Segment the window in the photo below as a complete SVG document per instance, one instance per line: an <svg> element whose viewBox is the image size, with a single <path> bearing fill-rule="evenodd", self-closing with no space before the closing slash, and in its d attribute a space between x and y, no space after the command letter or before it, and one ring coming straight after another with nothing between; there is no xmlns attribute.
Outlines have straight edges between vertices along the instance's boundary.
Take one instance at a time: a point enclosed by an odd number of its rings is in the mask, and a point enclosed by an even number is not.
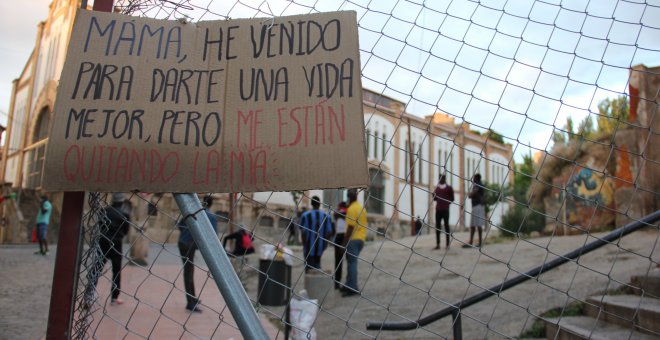
<svg viewBox="0 0 660 340"><path fill-rule="evenodd" d="M27 153L27 168L26 187L32 189L39 189L41 186L42 175L45 156L46 143L43 143L30 149ZM32 144L40 142L48 137L48 131L50 120L48 108L43 108L39 114L34 133L31 139Z"/></svg>
<svg viewBox="0 0 660 340"><path fill-rule="evenodd" d="M387 138L385 133L383 133L382 136L382 146L381 150L382 154L382 160L385 161L386 159L386 142Z"/></svg>
<svg viewBox="0 0 660 340"><path fill-rule="evenodd" d="M290 223L293 222L292 219L284 217L278 220L278 229L285 230L289 227Z"/></svg>
<svg viewBox="0 0 660 340"><path fill-rule="evenodd" d="M384 214L384 200L385 194L384 183L382 174L380 170L376 168L369 168L369 176L371 180L369 187L369 196L366 202L366 208L368 213Z"/></svg>
<svg viewBox="0 0 660 340"><path fill-rule="evenodd" d="M366 129L365 133L366 149L367 153L367 157L369 156L369 152L370 150L369 146L370 138L370 130L368 129Z"/></svg>
<svg viewBox="0 0 660 340"><path fill-rule="evenodd" d="M259 222L259 225L265 227L273 227L274 225L274 221L273 217L269 216L262 216Z"/></svg>
<svg viewBox="0 0 660 340"><path fill-rule="evenodd" d="M43 166L45 155L45 143L33 149L29 150L27 154L28 170L26 181L26 187L30 189L38 189L41 187L41 183Z"/></svg>
<svg viewBox="0 0 660 340"><path fill-rule="evenodd" d="M378 155L378 134L376 131L374 134L374 145L373 158L376 159L377 159Z"/></svg>
<svg viewBox="0 0 660 340"><path fill-rule="evenodd" d="M48 109L44 108L39 115L38 121L36 125L34 134L32 138L32 144L42 140L46 138L48 134L49 124L50 123Z"/></svg>

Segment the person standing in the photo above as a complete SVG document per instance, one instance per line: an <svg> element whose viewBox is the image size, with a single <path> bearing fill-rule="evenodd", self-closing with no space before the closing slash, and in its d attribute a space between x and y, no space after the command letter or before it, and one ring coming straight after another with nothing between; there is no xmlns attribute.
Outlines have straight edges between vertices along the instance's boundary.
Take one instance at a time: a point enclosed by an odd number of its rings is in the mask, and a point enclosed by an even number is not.
<svg viewBox="0 0 660 340"><path fill-rule="evenodd" d="M246 231L244 226L240 224L239 230L224 237L223 242L223 248L227 250L227 243L231 240L233 240L233 244L234 246L232 251L227 253L235 257L239 257L254 253L255 251L252 240L253 237L248 233Z"/></svg>
<svg viewBox="0 0 660 340"><path fill-rule="evenodd" d="M485 210L485 192L484 187L481 181L481 175L477 173L473 177L473 186L468 196L471 200L472 209L471 213L470 230L470 236L469 243L463 245L463 248L470 248L473 244L475 231L478 231L478 241L477 247L480 248L482 244L482 234L486 219Z"/></svg>
<svg viewBox="0 0 660 340"><path fill-rule="evenodd" d="M41 201L39 210L36 219L37 238L39 245L39 251L35 252L35 254L45 255L44 256L49 254L48 249L47 232L51 214L52 210L52 205L47 196L41 196Z"/></svg>
<svg viewBox="0 0 660 340"><path fill-rule="evenodd" d="M436 202L436 212L435 216L436 222L436 247L433 249L440 249L440 243L442 227L442 223L444 220L444 227L446 238L446 246L448 250L450 246L450 238L449 215L451 203L454 202L454 191L452 187L446 183L446 175L441 175L439 179L439 183L436 187L434 193L434 199Z"/></svg>
<svg viewBox="0 0 660 340"><path fill-rule="evenodd" d="M301 236L303 244L303 250L306 264L305 269L306 274L312 268L321 269L321 257L327 246L329 241L333 235L333 229L331 217L326 213L320 209L320 198L317 196L313 196L311 202L312 206L312 210L304 212L300 219L300 223Z"/></svg>
<svg viewBox="0 0 660 340"><path fill-rule="evenodd" d="M104 214L99 221L100 233L99 246L101 253L95 269L97 274L94 281L95 286L106 262L110 259L112 271L111 305L119 305L123 303L119 296L121 289L121 270L123 254L123 248L122 244L124 236L128 233L129 223L129 215L124 209L125 198L123 193L112 193L112 203L104 209Z"/></svg>
<svg viewBox="0 0 660 340"><path fill-rule="evenodd" d="M346 220L345 218L347 210L347 206L346 202L340 202L338 206L338 210L334 213L335 223L335 236L334 240L335 256L335 271L334 273L335 289L341 289L341 284L343 265L343 259L345 254L345 250L344 239L346 227Z"/></svg>
<svg viewBox="0 0 660 340"><path fill-rule="evenodd" d="M357 189L348 189L347 196L349 201L346 216L346 223L347 229L345 235L346 250L347 272L346 284L343 290L342 297L352 296L360 294L358 287L358 258L366 240L367 234L367 210L357 200Z"/></svg>
<svg viewBox="0 0 660 340"><path fill-rule="evenodd" d="M184 288L186 292L186 299L187 303L185 309L191 312L201 313L202 310L198 307L200 300L195 296L194 277L194 258L197 247L189 228L185 223L183 219L177 224L180 231L178 242L178 246L183 264L183 272ZM217 235L217 217L209 210L213 203L213 196L206 196L204 199L204 211Z"/></svg>

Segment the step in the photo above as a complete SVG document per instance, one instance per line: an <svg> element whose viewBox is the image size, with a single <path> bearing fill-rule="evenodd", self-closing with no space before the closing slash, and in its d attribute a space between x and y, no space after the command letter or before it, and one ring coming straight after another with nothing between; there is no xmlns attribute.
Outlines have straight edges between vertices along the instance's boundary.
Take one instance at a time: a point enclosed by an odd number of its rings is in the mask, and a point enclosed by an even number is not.
<svg viewBox="0 0 660 340"><path fill-rule="evenodd" d="M656 298L660 298L660 268L654 268L646 275L636 275L631 278L631 282L632 286L641 288L639 290L635 289L635 294L641 294L642 290L643 290L645 296L651 296Z"/></svg>
<svg viewBox="0 0 660 340"><path fill-rule="evenodd" d="M660 300L634 295L607 295L605 296L593 296L588 298L585 307L585 314L589 316L617 324L628 328L633 327L645 333L654 334L660 338Z"/></svg>
<svg viewBox="0 0 660 340"><path fill-rule="evenodd" d="M642 333L631 329L586 316L571 316L573 317L551 318L545 318L546 330L546 338L556 340L576 340L583 339L606 340L617 340L621 339L638 340L646 340L659 339L656 336Z"/></svg>

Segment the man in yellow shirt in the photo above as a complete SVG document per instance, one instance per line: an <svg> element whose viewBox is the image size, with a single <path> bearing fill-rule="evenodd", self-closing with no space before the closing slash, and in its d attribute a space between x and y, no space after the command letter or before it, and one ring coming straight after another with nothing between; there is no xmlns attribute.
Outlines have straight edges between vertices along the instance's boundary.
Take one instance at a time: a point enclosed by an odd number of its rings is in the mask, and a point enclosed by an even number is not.
<svg viewBox="0 0 660 340"><path fill-rule="evenodd" d="M347 193L349 204L346 214L346 231L344 239L346 243L347 276L345 286L343 290L342 297L355 295L359 295L358 283L358 258L366 240L367 234L367 211L357 200L357 189L349 189Z"/></svg>

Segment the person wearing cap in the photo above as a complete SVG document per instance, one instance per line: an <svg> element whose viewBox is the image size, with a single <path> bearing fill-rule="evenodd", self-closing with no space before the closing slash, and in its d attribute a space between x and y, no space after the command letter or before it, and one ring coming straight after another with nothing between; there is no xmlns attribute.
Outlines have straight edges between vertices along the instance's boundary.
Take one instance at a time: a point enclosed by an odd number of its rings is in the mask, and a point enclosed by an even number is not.
<svg viewBox="0 0 660 340"><path fill-rule="evenodd" d="M128 232L130 217L123 209L125 198L123 193L114 193L112 196L112 204L105 208L98 224L101 235L99 241L99 246L101 254L96 266L96 275L94 282L95 286L106 262L110 260L112 268L112 276L111 305L119 305L123 303L119 296L121 289L121 271L123 252L122 241L124 237Z"/></svg>
<svg viewBox="0 0 660 340"><path fill-rule="evenodd" d="M345 254L344 239L346 227L346 221L345 217L347 210L347 206L346 202L340 202L337 210L334 215L335 223L335 236L334 240L335 256L335 271L334 273L335 289L340 289L341 287L342 274L343 264L343 259Z"/></svg>
<svg viewBox="0 0 660 340"><path fill-rule="evenodd" d="M194 256L197 249L197 246L190 231L184 219L181 219L177 225L180 231L178 242L178 246L183 264L183 274L184 288L186 292L186 299L187 303L185 308L189 311L199 313L202 311L199 307L200 301L195 294L194 279ZM217 220L216 215L209 210L213 203L213 197L209 195L204 198L204 210L216 234L217 234Z"/></svg>
<svg viewBox="0 0 660 340"><path fill-rule="evenodd" d="M312 268L321 269L321 257L334 233L331 217L326 213L320 209L320 198L317 196L313 196L311 202L312 206L312 210L303 213L300 219L300 227L303 246L303 250L306 263L305 272L307 272Z"/></svg>
<svg viewBox="0 0 660 340"><path fill-rule="evenodd" d="M347 275L345 287L342 287L342 297L352 296L360 294L358 286L358 258L360 253L364 246L368 232L367 227L367 210L357 200L357 189L349 189L347 193L349 204L346 215L346 225L347 227L344 239L345 239L347 267Z"/></svg>

